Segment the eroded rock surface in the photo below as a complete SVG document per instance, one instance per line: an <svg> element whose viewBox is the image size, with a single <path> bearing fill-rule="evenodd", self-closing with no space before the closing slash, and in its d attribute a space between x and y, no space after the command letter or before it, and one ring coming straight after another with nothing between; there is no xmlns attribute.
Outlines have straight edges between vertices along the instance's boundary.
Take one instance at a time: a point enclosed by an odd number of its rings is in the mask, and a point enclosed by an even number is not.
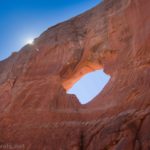
<svg viewBox="0 0 150 150"><path fill-rule="evenodd" d="M10 149L9 146L20 145L20 149L31 150L150 150L150 55L150 0L105 0L101 4L83 14L50 28L42 34L39 38L35 39L34 44L23 47L20 52L12 54L8 59L0 62L0 149ZM110 81L99 95L86 105L81 105L75 96L66 94L66 90L70 88L73 84L85 74L91 71L102 68L105 72L111 76Z"/></svg>

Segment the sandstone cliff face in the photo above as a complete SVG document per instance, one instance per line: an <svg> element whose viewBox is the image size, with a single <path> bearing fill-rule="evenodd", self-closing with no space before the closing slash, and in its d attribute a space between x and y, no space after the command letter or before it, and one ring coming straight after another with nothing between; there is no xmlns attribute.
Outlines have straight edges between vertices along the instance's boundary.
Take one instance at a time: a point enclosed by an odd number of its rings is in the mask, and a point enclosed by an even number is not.
<svg viewBox="0 0 150 150"><path fill-rule="evenodd" d="M25 150L150 150L150 130L149 126L150 122L150 32L150 0L105 0L101 4L79 16L50 28L42 34L39 38L35 39L34 44L23 47L20 52L14 54L7 59L0 62L0 150L5 144L16 145L23 144ZM105 72L111 76L110 81L99 95L86 105L81 105L75 96L66 94L66 90L70 88L73 84L85 74L92 71L103 67Z"/></svg>

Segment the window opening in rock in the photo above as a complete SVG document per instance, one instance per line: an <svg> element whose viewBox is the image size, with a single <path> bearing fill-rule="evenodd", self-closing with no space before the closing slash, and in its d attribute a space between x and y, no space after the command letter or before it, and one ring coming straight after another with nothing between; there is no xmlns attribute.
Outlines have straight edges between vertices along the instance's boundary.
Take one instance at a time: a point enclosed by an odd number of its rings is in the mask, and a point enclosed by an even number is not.
<svg viewBox="0 0 150 150"><path fill-rule="evenodd" d="M104 87L108 82L110 78L111 77L107 75L102 71L104 70L96 70L98 71L94 71L85 75L72 86L67 92L69 94L75 94L79 100L81 104L85 104L92 100L95 97L101 92Z"/></svg>

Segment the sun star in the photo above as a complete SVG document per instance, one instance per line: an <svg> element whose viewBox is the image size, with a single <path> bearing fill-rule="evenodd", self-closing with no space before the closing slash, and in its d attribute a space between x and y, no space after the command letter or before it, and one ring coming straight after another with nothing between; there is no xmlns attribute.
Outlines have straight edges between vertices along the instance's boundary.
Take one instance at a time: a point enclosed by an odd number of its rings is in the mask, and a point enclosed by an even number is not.
<svg viewBox="0 0 150 150"><path fill-rule="evenodd" d="M26 42L28 44L33 44L33 39L27 39Z"/></svg>

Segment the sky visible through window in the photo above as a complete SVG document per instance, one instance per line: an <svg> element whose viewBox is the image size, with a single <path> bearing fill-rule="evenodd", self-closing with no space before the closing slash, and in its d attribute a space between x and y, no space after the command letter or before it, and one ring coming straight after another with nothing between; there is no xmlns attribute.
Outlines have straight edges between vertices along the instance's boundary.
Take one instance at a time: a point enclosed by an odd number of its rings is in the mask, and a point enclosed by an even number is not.
<svg viewBox="0 0 150 150"><path fill-rule="evenodd" d="M46 0L0 0L0 57L0 62L10 56L12 52L19 51L19 49L28 43L30 43L44 31L51 26L61 22L69 19L86 11L100 3L103 0ZM73 88L68 91L68 93L75 93L79 99L81 103L86 103L98 94L102 89L109 79L103 72L102 70L89 74L84 76L79 82L75 84Z"/></svg>
<svg viewBox="0 0 150 150"><path fill-rule="evenodd" d="M94 97L98 95L107 83L109 81L110 77L111 76L106 75L103 71L102 69L100 70L98 70L87 74L82 77L79 81L74 84L72 88L67 91L67 93L71 94L75 94L79 100L82 104L85 104L92 100Z"/></svg>

